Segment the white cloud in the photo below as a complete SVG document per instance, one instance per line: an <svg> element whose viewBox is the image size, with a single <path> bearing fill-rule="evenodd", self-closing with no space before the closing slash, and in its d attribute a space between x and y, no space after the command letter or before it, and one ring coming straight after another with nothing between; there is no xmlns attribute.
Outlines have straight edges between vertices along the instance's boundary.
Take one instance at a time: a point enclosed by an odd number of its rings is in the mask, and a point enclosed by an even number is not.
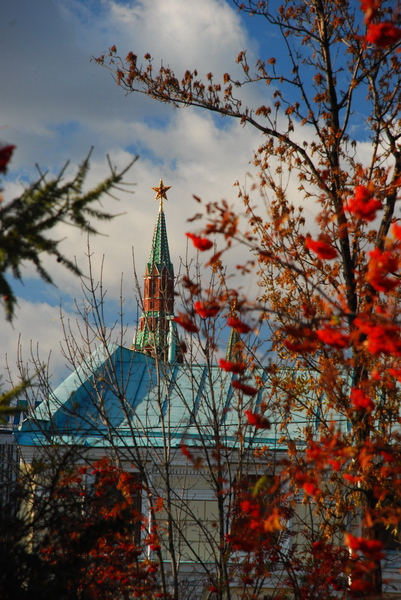
<svg viewBox="0 0 401 600"><path fill-rule="evenodd" d="M168 64L176 69L196 69L200 72L216 68L218 76L247 44L246 35L238 14L227 2L216 0L168 0L154 0L150 2L143 1L134 3L131 8L110 1L110 13L112 24L119 24L123 35L121 41L116 42L118 47L134 51L141 58L141 53L149 52L158 62L162 59L165 66ZM132 45L136 48L124 45L128 43Z"/></svg>
<svg viewBox="0 0 401 600"><path fill-rule="evenodd" d="M62 338L60 323L60 312L58 306L52 306L44 302L30 302L20 298L16 317L13 325L1 319L0 324L2 346L0 360L0 365L7 363L13 378L13 383L17 382L18 372L17 364L21 359L23 366L28 368L31 375L35 373L37 365L33 364L32 355L38 360L39 364L46 364L51 355L51 367L50 372L55 374L55 382L61 373L66 374L66 362L60 352L59 342ZM0 372L3 376L3 383L9 382L8 376L3 368Z"/></svg>
<svg viewBox="0 0 401 600"><path fill-rule="evenodd" d="M110 154L113 163L121 167L132 158L126 148L138 149L142 157L126 178L135 185L133 195L118 193L120 201L104 200L104 210L126 214L111 222L99 224L100 230L108 234L91 239L93 265L96 279L104 256L103 279L109 301L119 299L120 273L124 272L127 321L133 327L136 317L132 254L133 246L140 281L149 252L157 211L152 189L162 177L172 188L165 208L172 259L178 272L179 258L185 254L186 243L185 232L197 226L185 221L199 209L191 195L196 194L206 201L236 200L235 180L244 176L259 136L249 128L242 129L238 123L223 121L221 129L210 116L191 109L175 111L142 95L125 96L108 72L89 60L115 43L124 57L130 49L140 56L149 51L155 58L155 69L163 59L178 71L197 67L201 77L210 70L218 76L236 69L235 58L240 50L256 45L248 37L238 14L230 4L221 0L158 0L134 2L63 0L14 0L3 7L0 28L2 99L1 139L17 145L8 180L3 185L6 200L19 193L19 180L28 181L36 177L35 163L55 175L67 159L71 159L71 168L83 159L91 146L95 147L87 185L94 185L107 174L106 152ZM52 259L43 258L58 288L47 287L38 281L33 266L24 267L25 288L17 288L21 296L13 329L1 318L2 353L14 357L16 341L20 331L24 348L38 341L44 357L52 348L54 371L59 372L63 364L58 347L61 336L57 323L60 296L69 314L74 315L72 298L82 298L80 282ZM55 233L62 241L62 252L76 259L86 272L86 237L76 230L60 227Z"/></svg>

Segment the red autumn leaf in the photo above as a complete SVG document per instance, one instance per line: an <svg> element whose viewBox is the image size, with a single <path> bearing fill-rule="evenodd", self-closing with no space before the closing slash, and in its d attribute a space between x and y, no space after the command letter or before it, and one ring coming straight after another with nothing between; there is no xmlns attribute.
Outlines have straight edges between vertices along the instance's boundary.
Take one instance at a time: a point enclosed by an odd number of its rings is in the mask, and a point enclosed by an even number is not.
<svg viewBox="0 0 401 600"><path fill-rule="evenodd" d="M184 456L189 459L192 460L193 457L191 452L190 452L188 448L185 444L181 444L181 451Z"/></svg>
<svg viewBox="0 0 401 600"><path fill-rule="evenodd" d="M374 189L371 183L367 185L359 185L354 187L354 195L355 199L359 202L366 202L372 198L374 194Z"/></svg>
<svg viewBox="0 0 401 600"><path fill-rule="evenodd" d="M198 250L203 251L209 250L213 245L213 242L207 238L201 237L191 233L186 233L186 236L190 238L192 240L193 244Z"/></svg>
<svg viewBox="0 0 401 600"><path fill-rule="evenodd" d="M252 425L257 429L270 429L271 425L268 419L257 413L253 413L252 411L247 410L243 412L247 418L248 422Z"/></svg>
<svg viewBox="0 0 401 600"><path fill-rule="evenodd" d="M149 547L151 551L155 552L160 550L160 545L156 543L153 543L149 544Z"/></svg>
<svg viewBox="0 0 401 600"><path fill-rule="evenodd" d="M244 512L249 513L251 512L253 506L252 502L248 499L241 502L240 503L241 510Z"/></svg>
<svg viewBox="0 0 401 600"><path fill-rule="evenodd" d="M375 23L369 23L367 33L365 38L367 42L376 46L383 49L388 47L398 42L401 38L401 29L396 27L392 22L386 21L387 22Z"/></svg>
<svg viewBox="0 0 401 600"><path fill-rule="evenodd" d="M349 199L344 206L344 209L359 218L368 221L374 220L376 216L376 211L382 208L382 203L373 197L374 190L369 186L360 185L354 188L354 197Z"/></svg>
<svg viewBox="0 0 401 600"><path fill-rule="evenodd" d="M292 342L288 340L284 340L284 344L288 350L299 354L313 352L315 351L317 346L316 344L316 340L312 339L310 340L305 340Z"/></svg>
<svg viewBox="0 0 401 600"><path fill-rule="evenodd" d="M370 582L365 580L357 578L359 579L353 579L351 582L350 586L350 590L353 592L362 592L366 591L370 589Z"/></svg>
<svg viewBox="0 0 401 600"><path fill-rule="evenodd" d="M391 368L388 369L388 374L395 378L396 379L401 382L401 369Z"/></svg>
<svg viewBox="0 0 401 600"><path fill-rule="evenodd" d="M396 223L395 222L392 226L392 232L394 236L397 240L401 241L401 225L399 225Z"/></svg>
<svg viewBox="0 0 401 600"><path fill-rule="evenodd" d="M358 328L361 333L365 334L367 339L364 343L370 353L375 355L382 354L392 356L401 356L401 329L396 323L384 321L377 323L373 321L366 315L362 314L354 320L354 325Z"/></svg>
<svg viewBox="0 0 401 600"><path fill-rule="evenodd" d="M316 254L321 259L325 259L330 260L336 258L338 254L337 250L330 244L321 240L314 240L308 236L305 241L305 244L308 249Z"/></svg>
<svg viewBox="0 0 401 600"><path fill-rule="evenodd" d="M153 573L157 572L158 568L159 567L155 564L152 564L148 566L146 570L149 573Z"/></svg>
<svg viewBox="0 0 401 600"><path fill-rule="evenodd" d="M296 326L288 325L282 329L283 333L296 339L285 339L283 343L288 350L299 354L305 352L313 352L316 350L317 342L317 338L316 333L304 325Z"/></svg>
<svg viewBox="0 0 401 600"><path fill-rule="evenodd" d="M382 542L376 539L369 540L362 537L355 537L351 534L347 533L344 537L345 545L351 550L355 552L360 551L373 560L377 561L384 558L383 546Z"/></svg>
<svg viewBox="0 0 401 600"><path fill-rule="evenodd" d="M240 502L240 504L241 510L246 513L249 514L254 517L259 516L260 516L260 506L255 504L255 502L254 502L249 499L246 499ZM251 411L246 411L249 412Z"/></svg>
<svg viewBox="0 0 401 600"><path fill-rule="evenodd" d="M375 407L375 404L371 398L364 393L364 391L357 388L351 388L351 402L353 406L356 410L365 410L370 414Z"/></svg>
<svg viewBox="0 0 401 600"><path fill-rule="evenodd" d="M309 459L318 462L324 462L325 460L326 455L326 451L324 447L322 447L321 443L311 441L309 446L306 449L306 454L308 458Z"/></svg>
<svg viewBox="0 0 401 600"><path fill-rule="evenodd" d="M354 476L348 473L344 473L346 474L343 474L343 478L347 481L353 484L358 484L356 483L360 482L361 478L359 477Z"/></svg>
<svg viewBox="0 0 401 600"><path fill-rule="evenodd" d="M220 305L218 303L209 301L198 301L194 303L194 309L197 314L203 318L207 318L216 316L220 309Z"/></svg>
<svg viewBox="0 0 401 600"><path fill-rule="evenodd" d="M308 495L314 496L316 495L318 491L318 487L316 486L314 482L308 481L304 483L303 488Z"/></svg>
<svg viewBox="0 0 401 600"><path fill-rule="evenodd" d="M394 452L392 451L391 453L381 449L380 454L384 459L385 461L389 462L393 462L398 460L398 451Z"/></svg>
<svg viewBox="0 0 401 600"><path fill-rule="evenodd" d="M246 395L252 396L256 394L258 390L252 386L245 384L238 380L234 380L231 384L233 388L243 392Z"/></svg>
<svg viewBox="0 0 401 600"><path fill-rule="evenodd" d="M361 0L361 9L365 14L364 23L368 25L377 14L379 7L380 9L381 0Z"/></svg>
<svg viewBox="0 0 401 600"><path fill-rule="evenodd" d="M325 328L317 330L316 333L319 339L324 343L333 347L337 349L341 349L347 347L349 343L349 336L343 334L338 330L331 327L325 327Z"/></svg>
<svg viewBox="0 0 401 600"><path fill-rule="evenodd" d="M178 313L180 314L172 319L181 326L187 331L191 333L196 333L200 330L199 329L195 323L188 315L182 313Z"/></svg>
<svg viewBox="0 0 401 600"><path fill-rule="evenodd" d="M366 579L362 579L358 578L356 579L352 579L349 589L353 592L365 592L369 590L370 588L370 583Z"/></svg>
<svg viewBox="0 0 401 600"><path fill-rule="evenodd" d="M233 548L246 552L252 552L260 543L256 536L252 536L252 538L248 535L243 535L242 531L240 535L234 535L226 534L226 539L228 543L232 545Z"/></svg>
<svg viewBox="0 0 401 600"><path fill-rule="evenodd" d="M224 371L231 372L237 374L243 374L246 369L246 364L239 362L234 362L228 361L224 359L219 359L219 365Z"/></svg>
<svg viewBox="0 0 401 600"><path fill-rule="evenodd" d="M9 162L12 156L14 150L16 146L14 145L5 145L7 146L0 147L0 173L5 173L7 169L8 162Z"/></svg>
<svg viewBox="0 0 401 600"><path fill-rule="evenodd" d="M234 317L230 317L227 321L227 325L232 328L237 330L240 333L245 334L249 333L252 329L251 327L239 319Z"/></svg>
<svg viewBox="0 0 401 600"><path fill-rule="evenodd" d="M388 277L388 273L395 273L398 271L399 263L399 257L395 255L389 250L382 251L376 247L375 249L369 252L370 259L366 276L367 281L378 291L383 291L388 292L396 288L400 283L398 279Z"/></svg>
<svg viewBox="0 0 401 600"><path fill-rule="evenodd" d="M314 476L309 474L299 471L295 473L295 479L298 485L303 488L306 493L312 496L316 496L319 490L317 484L317 482Z"/></svg>

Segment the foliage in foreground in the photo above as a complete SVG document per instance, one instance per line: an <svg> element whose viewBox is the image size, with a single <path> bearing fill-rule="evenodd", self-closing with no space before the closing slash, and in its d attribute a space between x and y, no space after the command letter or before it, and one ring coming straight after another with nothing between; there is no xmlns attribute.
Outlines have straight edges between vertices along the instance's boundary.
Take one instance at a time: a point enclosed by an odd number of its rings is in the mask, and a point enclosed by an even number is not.
<svg viewBox="0 0 401 600"><path fill-rule="evenodd" d="M75 452L62 455L53 449L54 465L37 463L33 467L34 473L25 474L25 481L8 482L8 496L0 495L0 517L1 521L0 552L2 567L0 574L0 594L2 599L21 599L39 596L45 600L56 597L68 600L94 600L100 598L159 598L159 588L156 580L157 564L148 558L149 545L155 546L157 536L145 534L146 525L140 506L142 487L133 473L124 472L107 459L102 459L89 466L77 467L71 459Z"/></svg>

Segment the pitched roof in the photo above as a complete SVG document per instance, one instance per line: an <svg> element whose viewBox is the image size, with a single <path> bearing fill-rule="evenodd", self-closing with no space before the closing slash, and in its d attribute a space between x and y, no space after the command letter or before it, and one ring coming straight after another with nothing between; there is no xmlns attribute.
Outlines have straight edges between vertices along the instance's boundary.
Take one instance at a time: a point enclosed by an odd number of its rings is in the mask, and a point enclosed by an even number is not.
<svg viewBox="0 0 401 600"><path fill-rule="evenodd" d="M265 402L269 395L269 384L251 399L244 396L242 400L230 384L235 377L216 366L178 364L158 362L152 357L115 345L104 348L99 348L44 401L37 407L32 416L24 421L15 436L22 446L38 446L52 443L73 444L89 447L128 447L132 446L153 447L164 446L179 447L182 442L189 446L209 445L213 443L217 414L222 441L230 447L235 447L241 438L238 434L240 421L244 424L243 409L257 410L262 398ZM272 429L259 431L247 426L245 438L248 444L256 443L268 445L272 450L284 449L286 445L281 427L284 416L267 411L265 415L271 420ZM288 437L299 440L303 428L313 420L304 411L292 415L292 421L287 430ZM267 375L259 373L265 380Z"/></svg>

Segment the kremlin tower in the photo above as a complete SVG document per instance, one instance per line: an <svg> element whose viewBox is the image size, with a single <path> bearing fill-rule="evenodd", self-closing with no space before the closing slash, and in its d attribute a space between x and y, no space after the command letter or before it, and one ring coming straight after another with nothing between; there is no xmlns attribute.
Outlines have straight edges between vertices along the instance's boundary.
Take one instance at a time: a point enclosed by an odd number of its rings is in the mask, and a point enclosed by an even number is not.
<svg viewBox="0 0 401 600"><path fill-rule="evenodd" d="M133 344L134 350L150 355L163 361L174 362L180 362L179 357L178 334L176 324L173 320L174 316L174 269L170 257L165 218L163 206L163 200L167 200L166 192L172 187L164 185L161 179L159 185L155 188L156 194L155 200L160 200L158 217L154 232L150 254L146 267L144 276L143 299L143 307L138 329Z"/></svg>

